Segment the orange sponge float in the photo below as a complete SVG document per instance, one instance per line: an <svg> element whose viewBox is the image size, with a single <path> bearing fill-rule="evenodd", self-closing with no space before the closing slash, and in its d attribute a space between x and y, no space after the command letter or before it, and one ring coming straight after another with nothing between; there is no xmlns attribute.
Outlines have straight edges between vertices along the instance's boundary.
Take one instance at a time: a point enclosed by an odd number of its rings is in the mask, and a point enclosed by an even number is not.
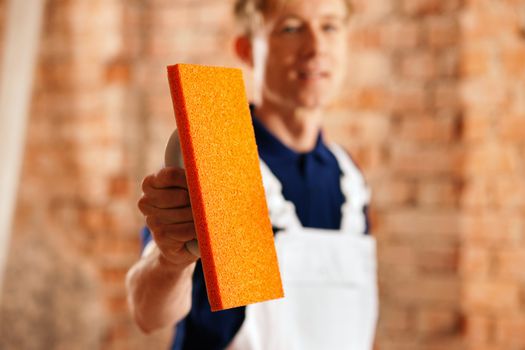
<svg viewBox="0 0 525 350"><path fill-rule="evenodd" d="M212 311L241 306L257 302L283 297L283 292L273 237L263 186L253 128L243 83L242 71L238 69L181 64L168 67L168 74L187 178L189 191L201 256L208 296Z"/></svg>

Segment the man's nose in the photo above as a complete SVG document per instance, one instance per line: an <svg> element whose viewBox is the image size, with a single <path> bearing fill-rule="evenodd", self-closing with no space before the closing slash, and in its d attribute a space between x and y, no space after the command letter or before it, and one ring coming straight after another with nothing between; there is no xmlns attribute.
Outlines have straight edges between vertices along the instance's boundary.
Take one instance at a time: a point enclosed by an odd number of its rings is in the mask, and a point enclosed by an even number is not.
<svg viewBox="0 0 525 350"><path fill-rule="evenodd" d="M314 27L307 27L305 39L303 46L303 52L304 56L309 57L313 57L321 55L325 50L326 45L326 41L321 30Z"/></svg>

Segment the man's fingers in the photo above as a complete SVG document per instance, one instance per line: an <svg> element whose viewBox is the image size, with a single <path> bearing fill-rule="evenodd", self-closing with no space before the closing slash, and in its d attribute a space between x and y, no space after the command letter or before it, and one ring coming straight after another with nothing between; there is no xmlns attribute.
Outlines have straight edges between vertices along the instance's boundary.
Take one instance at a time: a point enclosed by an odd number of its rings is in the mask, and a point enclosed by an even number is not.
<svg viewBox="0 0 525 350"><path fill-rule="evenodd" d="M160 226L156 229L151 230L153 236L158 245L164 245L162 246L173 245L178 246L186 242L196 239L195 227L193 222L188 222L186 223L180 223L176 224L164 225Z"/></svg>
<svg viewBox="0 0 525 350"><path fill-rule="evenodd" d="M140 202L144 201L154 207L161 209L176 208L190 206L190 200L188 191L180 188L162 189L149 188L142 198L139 201L139 207L141 206Z"/></svg>
<svg viewBox="0 0 525 350"><path fill-rule="evenodd" d="M200 249L198 245L198 241L195 239L185 243L185 246L186 250L196 257L201 257L201 254Z"/></svg>
<svg viewBox="0 0 525 350"><path fill-rule="evenodd" d="M148 183L152 187L158 189L172 187L177 187L187 189L186 175L184 169L175 167L165 167L160 170L155 174L153 175L151 179Z"/></svg>
<svg viewBox="0 0 525 350"><path fill-rule="evenodd" d="M147 219L152 220L153 225L165 225L181 223L189 222L193 221L193 216L192 212L191 207L187 206L187 207L167 209L160 209L152 206L149 204L145 203L140 205L140 209Z"/></svg>

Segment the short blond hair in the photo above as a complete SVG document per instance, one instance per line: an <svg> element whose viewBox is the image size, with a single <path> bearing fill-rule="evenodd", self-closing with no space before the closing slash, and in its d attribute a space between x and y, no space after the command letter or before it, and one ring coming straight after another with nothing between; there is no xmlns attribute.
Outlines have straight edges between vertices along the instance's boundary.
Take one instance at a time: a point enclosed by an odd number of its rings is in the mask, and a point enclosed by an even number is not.
<svg viewBox="0 0 525 350"><path fill-rule="evenodd" d="M234 13L236 19L244 33L248 35L252 32L255 26L262 21L263 15L272 9L272 3L275 7L275 0L235 0ZM349 15L353 10L352 0L343 0L347 8Z"/></svg>

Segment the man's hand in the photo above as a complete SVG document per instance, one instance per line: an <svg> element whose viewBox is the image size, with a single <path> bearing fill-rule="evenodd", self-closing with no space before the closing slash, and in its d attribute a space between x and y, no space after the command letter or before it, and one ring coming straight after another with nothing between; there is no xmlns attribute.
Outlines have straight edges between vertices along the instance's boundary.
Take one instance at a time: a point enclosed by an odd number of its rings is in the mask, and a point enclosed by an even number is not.
<svg viewBox="0 0 525 350"><path fill-rule="evenodd" d="M144 178L142 185L143 194L138 203L139 208L146 218L146 222L160 251L160 261L176 265L188 265L196 261L198 257L190 253L185 247L185 243L196 238L195 229L187 186L186 178L184 169L176 167L165 167L155 174L150 175Z"/></svg>
<svg viewBox="0 0 525 350"><path fill-rule="evenodd" d="M135 263L128 272L126 279L126 283L129 305L136 322L143 331L147 333L167 326L171 327L187 315L191 308L192 277L198 257L190 253L185 247L185 242L193 240L196 236L184 169L176 167L165 167L157 173L145 177L142 184L143 194L138 203L139 210L145 215L147 224L158 247Z"/></svg>

